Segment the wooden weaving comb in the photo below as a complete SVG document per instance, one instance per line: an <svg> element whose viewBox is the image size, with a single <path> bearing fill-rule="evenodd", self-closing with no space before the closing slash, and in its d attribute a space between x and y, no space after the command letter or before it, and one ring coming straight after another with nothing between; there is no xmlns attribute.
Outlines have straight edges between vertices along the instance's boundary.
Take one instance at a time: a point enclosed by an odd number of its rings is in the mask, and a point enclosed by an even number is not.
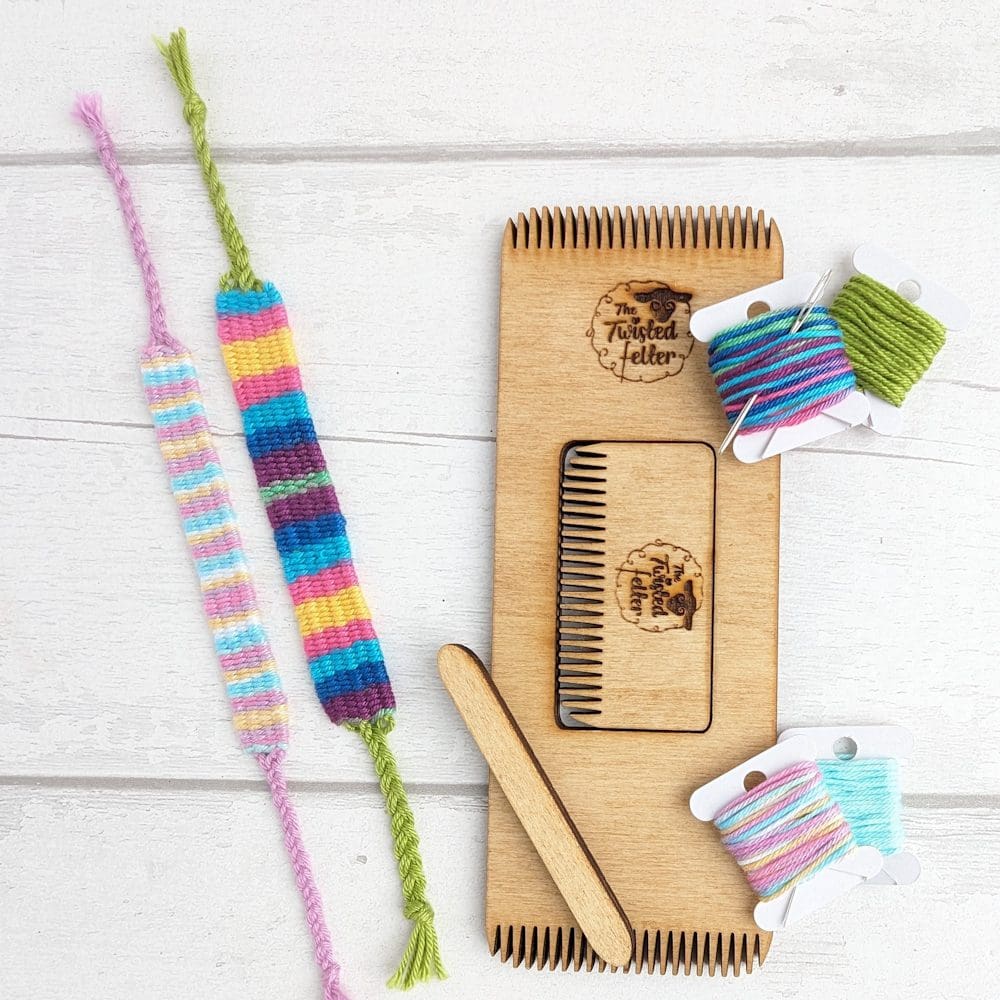
<svg viewBox="0 0 1000 1000"><path fill-rule="evenodd" d="M742 464L715 451L728 429L700 347L687 328L691 311L782 277L783 251L777 228L749 210L592 210L533 212L508 223L502 245L492 678L545 774L632 925L636 946L629 968L738 972L764 960L771 939L752 922L753 893L709 826L694 820L687 807L690 791L774 742L776 725L779 463ZM607 968L581 931L495 779L490 779L486 919L489 945L503 959L539 968Z"/></svg>

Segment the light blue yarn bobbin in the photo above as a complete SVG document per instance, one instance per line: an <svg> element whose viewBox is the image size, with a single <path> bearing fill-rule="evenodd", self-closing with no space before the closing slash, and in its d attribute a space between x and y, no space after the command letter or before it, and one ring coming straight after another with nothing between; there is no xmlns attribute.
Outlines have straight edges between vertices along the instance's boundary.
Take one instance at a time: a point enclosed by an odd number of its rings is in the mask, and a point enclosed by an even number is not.
<svg viewBox="0 0 1000 1000"><path fill-rule="evenodd" d="M877 848L886 857L902 851L904 840L902 817L902 804L898 761L894 758L873 758L844 760L835 759L817 761L828 793L838 804L859 845Z"/></svg>

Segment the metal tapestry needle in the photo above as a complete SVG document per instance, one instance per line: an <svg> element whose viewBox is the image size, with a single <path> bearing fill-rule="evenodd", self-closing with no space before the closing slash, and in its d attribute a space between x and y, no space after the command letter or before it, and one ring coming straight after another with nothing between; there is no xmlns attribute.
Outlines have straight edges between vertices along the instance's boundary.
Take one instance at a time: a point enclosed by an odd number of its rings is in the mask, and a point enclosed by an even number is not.
<svg viewBox="0 0 1000 1000"><path fill-rule="evenodd" d="M832 275L832 269L827 269L822 275L801 308L789 331L789 335L793 335L798 332L821 297ZM729 447L749 413L757 399L759 394L755 392L748 400L733 423L720 448L719 453L723 454Z"/></svg>

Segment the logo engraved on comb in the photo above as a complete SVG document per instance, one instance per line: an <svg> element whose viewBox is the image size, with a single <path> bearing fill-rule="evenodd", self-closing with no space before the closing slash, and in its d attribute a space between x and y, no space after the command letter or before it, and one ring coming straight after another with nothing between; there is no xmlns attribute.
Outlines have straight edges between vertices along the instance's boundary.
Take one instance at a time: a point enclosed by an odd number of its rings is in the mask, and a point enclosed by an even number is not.
<svg viewBox="0 0 1000 1000"><path fill-rule="evenodd" d="M704 595L704 579L701 566L689 550L658 540L632 551L618 569L616 581L616 597L623 619L647 632L663 632L680 628L691 632L695 613L701 608Z"/></svg>

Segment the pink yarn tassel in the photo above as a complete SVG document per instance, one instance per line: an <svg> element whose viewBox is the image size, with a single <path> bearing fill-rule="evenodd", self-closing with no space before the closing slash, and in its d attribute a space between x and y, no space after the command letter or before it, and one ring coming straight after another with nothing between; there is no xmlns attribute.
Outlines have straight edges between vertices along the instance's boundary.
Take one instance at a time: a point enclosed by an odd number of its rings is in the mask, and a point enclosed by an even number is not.
<svg viewBox="0 0 1000 1000"><path fill-rule="evenodd" d="M163 346L179 351L184 349L168 332L160 286L142 226L132 198L131 188L117 158L115 147L103 118L99 94L80 94L71 113L93 133L99 157L115 188L141 272L150 314L150 347Z"/></svg>
<svg viewBox="0 0 1000 1000"><path fill-rule="evenodd" d="M310 858L303 842L296 811L289 797L284 770L284 752L280 750L256 757L269 786L274 804L279 813L285 837L286 848L294 871L297 885L305 907L307 922L314 942L315 956L323 978L324 1000L348 1000L339 985L340 968L333 957L331 939L323 911L321 897L313 875Z"/></svg>

